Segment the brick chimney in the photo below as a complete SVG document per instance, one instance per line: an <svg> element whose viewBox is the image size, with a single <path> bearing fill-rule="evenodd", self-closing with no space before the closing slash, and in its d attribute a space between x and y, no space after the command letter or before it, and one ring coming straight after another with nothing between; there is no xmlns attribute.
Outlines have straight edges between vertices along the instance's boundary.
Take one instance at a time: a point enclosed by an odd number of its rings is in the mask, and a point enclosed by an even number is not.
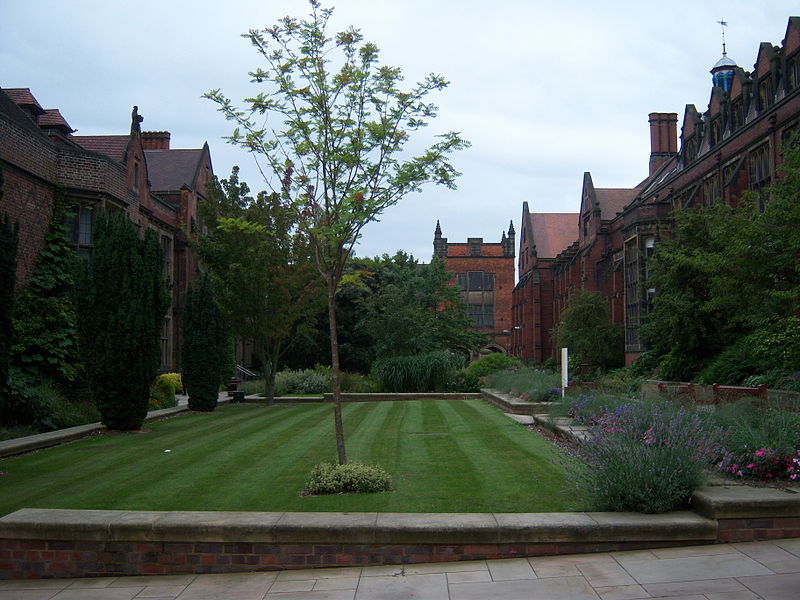
<svg viewBox="0 0 800 600"><path fill-rule="evenodd" d="M141 137L144 150L170 150L170 132L164 131L150 131L148 132L142 132Z"/></svg>
<svg viewBox="0 0 800 600"><path fill-rule="evenodd" d="M650 113L649 117L651 141L651 152L649 164L649 173L651 176L670 158L677 152L677 113Z"/></svg>

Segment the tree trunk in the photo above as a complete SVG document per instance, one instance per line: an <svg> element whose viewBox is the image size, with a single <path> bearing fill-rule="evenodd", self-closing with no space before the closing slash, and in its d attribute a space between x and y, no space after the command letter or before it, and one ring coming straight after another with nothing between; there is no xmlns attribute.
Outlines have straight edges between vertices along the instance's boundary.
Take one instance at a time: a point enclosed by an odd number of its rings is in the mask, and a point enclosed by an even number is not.
<svg viewBox="0 0 800 600"><path fill-rule="evenodd" d="M260 345L259 355L262 363L264 386L264 396L266 397L268 405L272 405L274 398L274 383L275 379L274 372L274 366L270 355L272 350L268 351L270 344L266 339Z"/></svg>
<svg viewBox="0 0 800 600"><path fill-rule="evenodd" d="M272 405L274 401L275 391L275 384L278 368L278 360L280 352L281 340L274 340L269 347L270 356L268 358L269 370L269 374L266 380L267 397L268 405Z"/></svg>
<svg viewBox="0 0 800 600"><path fill-rule="evenodd" d="M335 298L337 283L334 277L330 277L328 281L328 310L330 329L331 363L333 390L334 418L337 448L339 464L343 465L347 462L346 458L344 434L343 428L340 397L341 393L341 376L339 358L339 351L336 314Z"/></svg>

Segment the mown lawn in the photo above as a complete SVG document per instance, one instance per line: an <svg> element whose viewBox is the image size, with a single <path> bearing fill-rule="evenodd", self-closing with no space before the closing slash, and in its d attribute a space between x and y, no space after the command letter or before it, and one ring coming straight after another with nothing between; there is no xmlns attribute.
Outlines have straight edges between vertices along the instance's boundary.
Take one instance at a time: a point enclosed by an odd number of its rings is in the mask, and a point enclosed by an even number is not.
<svg viewBox="0 0 800 600"><path fill-rule="evenodd" d="M315 463L336 460L331 404L221 406L212 414L189 414L146 425L150 433L109 434L93 436L66 445L0 461L0 515L24 507L91 509L165 510L322 511L447 512L547 512L583 509L573 494L564 493L563 457L555 447L479 400L352 403L343 405L348 458L382 466L393 475L394 492L311 497L299 495L306 477Z"/></svg>

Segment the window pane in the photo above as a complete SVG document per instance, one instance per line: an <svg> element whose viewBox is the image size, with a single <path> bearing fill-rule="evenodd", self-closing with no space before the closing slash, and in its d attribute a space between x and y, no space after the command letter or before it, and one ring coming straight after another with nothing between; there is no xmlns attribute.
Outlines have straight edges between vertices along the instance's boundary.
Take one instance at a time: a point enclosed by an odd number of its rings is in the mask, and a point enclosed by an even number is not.
<svg viewBox="0 0 800 600"><path fill-rule="evenodd" d="M469 291L479 291L483 289L483 272L468 272L469 280Z"/></svg>
<svg viewBox="0 0 800 600"><path fill-rule="evenodd" d="M494 275L492 274L485 274L484 277L484 289L487 290L493 290L494 288Z"/></svg>
<svg viewBox="0 0 800 600"><path fill-rule="evenodd" d="M81 208L79 211L79 232L78 243L81 245L91 245L92 241L92 213L91 209Z"/></svg>

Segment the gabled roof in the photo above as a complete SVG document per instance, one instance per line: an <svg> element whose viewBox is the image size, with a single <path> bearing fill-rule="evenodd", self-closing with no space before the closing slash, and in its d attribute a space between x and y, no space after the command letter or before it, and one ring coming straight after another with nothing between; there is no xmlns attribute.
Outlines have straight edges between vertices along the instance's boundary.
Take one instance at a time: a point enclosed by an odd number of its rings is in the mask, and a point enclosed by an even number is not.
<svg viewBox="0 0 800 600"><path fill-rule="evenodd" d="M622 212L625 207L636 198L639 190L632 188L595 188L596 201L601 211L601 219L610 220L614 218L618 212Z"/></svg>
<svg viewBox="0 0 800 600"><path fill-rule="evenodd" d="M45 111L34 97L29 88L5 88L3 90L6 94L14 103L23 108L27 108L36 114L43 114Z"/></svg>
<svg viewBox="0 0 800 600"><path fill-rule="evenodd" d="M54 128L61 129L66 134L72 133L74 131L66 121L58 109L46 109L43 115L40 116L38 122L41 128Z"/></svg>
<svg viewBox="0 0 800 600"><path fill-rule="evenodd" d="M72 136L71 139L81 147L85 149L107 155L117 162L124 163L126 150L130 141L130 135L105 135L103 136Z"/></svg>
<svg viewBox="0 0 800 600"><path fill-rule="evenodd" d="M532 248L535 244L537 258L554 258L576 240L579 214L575 213L531 213L532 229L532 241L527 241Z"/></svg>
<svg viewBox="0 0 800 600"><path fill-rule="evenodd" d="M171 149L169 150L145 150L145 155L147 162L148 176L150 180L152 191L157 192L177 191L185 186L189 188L194 189L198 172L203 155L205 149Z"/></svg>
<svg viewBox="0 0 800 600"><path fill-rule="evenodd" d="M47 137L28 115L12 98L8 93L9 90L4 89L0 89L0 114L5 116L19 126L30 132L36 132L35 134L47 140Z"/></svg>

